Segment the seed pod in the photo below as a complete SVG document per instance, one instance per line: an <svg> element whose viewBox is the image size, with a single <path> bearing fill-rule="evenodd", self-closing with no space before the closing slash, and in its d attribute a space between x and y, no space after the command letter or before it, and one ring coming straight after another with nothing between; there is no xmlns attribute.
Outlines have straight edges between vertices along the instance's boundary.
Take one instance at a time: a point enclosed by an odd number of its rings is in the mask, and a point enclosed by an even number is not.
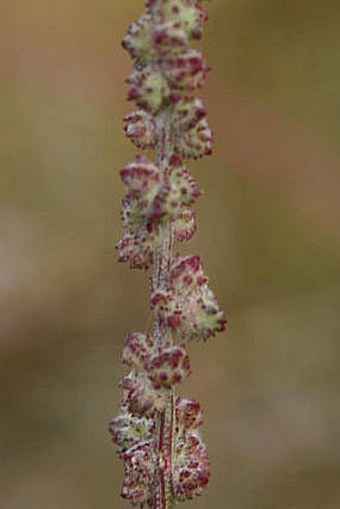
<svg viewBox="0 0 340 509"><path fill-rule="evenodd" d="M161 63L162 70L171 88L177 90L192 92L204 85L206 76L207 73L210 69L205 60L202 53L193 49L188 49L183 51L180 55L164 59Z"/></svg>
<svg viewBox="0 0 340 509"><path fill-rule="evenodd" d="M153 24L151 14L144 14L135 22L131 24L125 36L122 41L122 45L130 54L132 58L140 62L145 62L154 60L158 57L156 51L153 45Z"/></svg>
<svg viewBox="0 0 340 509"><path fill-rule="evenodd" d="M139 110L127 115L124 119L124 129L127 137L139 148L154 148L156 144L157 140L155 123L153 117L148 113L143 110Z"/></svg>
<svg viewBox="0 0 340 509"><path fill-rule="evenodd" d="M167 81L163 73L157 67L150 65L141 68L137 66L127 80L129 87L128 96L128 100L135 100L138 105L143 108L152 113L156 113L162 106L169 97L170 93L170 89Z"/></svg>

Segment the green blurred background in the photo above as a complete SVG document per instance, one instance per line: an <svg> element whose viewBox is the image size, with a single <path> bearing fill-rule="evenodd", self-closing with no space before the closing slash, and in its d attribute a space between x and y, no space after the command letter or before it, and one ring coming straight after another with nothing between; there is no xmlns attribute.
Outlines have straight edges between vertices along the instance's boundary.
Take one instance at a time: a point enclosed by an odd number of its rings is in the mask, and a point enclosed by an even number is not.
<svg viewBox="0 0 340 509"><path fill-rule="evenodd" d="M188 165L205 191L197 206L199 229L194 241L182 251L200 253L221 305L229 312L230 331L207 343L190 346L194 373L181 389L184 395L201 400L206 416L203 434L210 451L213 473L209 490L197 502L182 507L225 509L336 509L340 508L340 372L339 368L340 298L340 149L340 3L334 0L215 0L209 4L210 19L203 45L213 69L203 93L217 138L213 157ZM148 314L148 276L117 264L113 246L120 236L119 208L123 190L117 171L136 153L122 132L122 116L133 108L126 101L125 79L132 66L128 56L119 46L128 24L144 10L142 0L58 0L0 0L0 156L1 160L0 251L0 381L0 509L89 509L129 507L117 496L123 472L107 433L107 423L118 411L120 392L116 385L124 372L119 359L126 332L144 329Z"/></svg>

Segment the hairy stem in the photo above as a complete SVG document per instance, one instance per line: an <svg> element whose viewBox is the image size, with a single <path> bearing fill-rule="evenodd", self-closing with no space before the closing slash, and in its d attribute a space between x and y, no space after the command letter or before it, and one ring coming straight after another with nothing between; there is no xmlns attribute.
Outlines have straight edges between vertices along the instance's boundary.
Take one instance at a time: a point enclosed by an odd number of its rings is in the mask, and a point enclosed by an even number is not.
<svg viewBox="0 0 340 509"><path fill-rule="evenodd" d="M160 227L158 239L158 243L154 257L152 280L152 286L151 291L162 291L168 286L168 276L172 259L172 229L171 220ZM161 174L167 173L168 162L172 152L172 137L171 116L167 110L158 114L156 118L156 128L158 137L157 150L157 161L159 170ZM154 314L154 334L155 342L162 346L166 343L172 342L169 336L169 331L165 324L161 322L159 315L156 311Z"/></svg>
<svg viewBox="0 0 340 509"><path fill-rule="evenodd" d="M155 480L155 489L153 499L153 509L170 509L172 505L173 493L172 478L173 460L172 462L174 444L173 441L175 420L174 407L174 400L175 396L174 389L167 390L165 411L159 413L156 431L156 439L158 459L157 472ZM152 292L164 290L168 284L168 278L172 257L172 226L170 220L160 229L157 249L155 253L152 280ZM165 110L157 115L156 120L156 126L158 138L157 151L157 159L159 170L163 173L167 172L168 162L172 152L172 139L173 135L169 111ZM159 349L172 344L172 335L168 327L161 319L158 313L154 313L154 339Z"/></svg>

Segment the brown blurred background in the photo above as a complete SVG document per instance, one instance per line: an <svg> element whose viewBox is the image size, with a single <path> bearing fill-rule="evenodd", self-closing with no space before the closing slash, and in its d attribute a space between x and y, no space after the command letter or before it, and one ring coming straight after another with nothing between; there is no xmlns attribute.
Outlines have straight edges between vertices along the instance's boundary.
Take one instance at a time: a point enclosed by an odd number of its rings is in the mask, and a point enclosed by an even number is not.
<svg viewBox="0 0 340 509"><path fill-rule="evenodd" d="M204 95L216 135L214 156L189 166L205 192L197 207L200 230L186 252L201 253L217 297L230 316L230 331L205 345L191 345L193 376L183 385L182 394L199 399L205 409L204 437L210 451L214 472L208 492L200 499L183 507L225 509L338 509L340 505L340 395L339 391L340 277L340 149L340 3L334 0L215 0L209 4L210 19L203 44L213 68ZM108 439L107 422L117 413L120 393L116 385L124 372L119 359L126 332L144 329L148 313L147 275L117 264L113 246L120 236L119 209L123 191L117 172L136 152L123 135L121 117L133 107L127 103L124 80L132 67L128 56L119 46L127 25L143 11L142 0L58 0L0 0L0 156L1 160L0 251L0 380L0 509L100 509L129 507L117 497L123 470Z"/></svg>

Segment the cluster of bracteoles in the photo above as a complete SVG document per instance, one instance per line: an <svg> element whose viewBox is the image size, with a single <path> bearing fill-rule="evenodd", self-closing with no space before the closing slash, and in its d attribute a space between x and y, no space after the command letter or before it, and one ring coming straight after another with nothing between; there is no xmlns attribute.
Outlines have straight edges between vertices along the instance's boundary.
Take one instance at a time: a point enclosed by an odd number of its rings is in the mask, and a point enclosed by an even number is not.
<svg viewBox="0 0 340 509"><path fill-rule="evenodd" d="M128 262L131 267L145 270L152 267L151 288L151 305L156 330L151 334L132 333L127 336L122 361L131 370L121 383L123 396L120 415L110 423L111 436L125 465L125 474L121 495L133 504L154 509L169 509L175 501L190 499L200 494L209 481L209 462L206 450L197 429L202 422L202 413L198 402L178 398L173 390L190 372L189 358L183 342L190 339L206 340L225 328L226 318L209 286L199 256L172 256L171 248L174 241L183 242L190 240L196 230L195 215L191 207L202 191L183 163L183 159L200 157L211 153L212 135L206 119L206 112L202 101L194 96L195 91L203 85L208 68L202 53L189 47L190 40L201 38L203 22L208 18L199 0L148 0L146 14L130 26L123 40L123 47L128 50L134 61L134 69L127 81L129 88L128 99L136 101L139 109L125 117L125 133L138 148L155 148L157 152L157 164L139 155L119 172L126 191L122 204L123 235L117 246L120 261Z"/></svg>
<svg viewBox="0 0 340 509"><path fill-rule="evenodd" d="M124 234L118 245L120 261L128 261L131 267L148 269L152 262L160 226L165 223L171 221L173 225L175 238L180 241L190 239L195 231L194 213L189 207L202 192L177 155L172 155L169 159L166 173L161 172L157 166L143 156L137 156L135 160L124 167L120 172L122 180L125 186L126 192L122 205L122 219L124 230Z"/></svg>

